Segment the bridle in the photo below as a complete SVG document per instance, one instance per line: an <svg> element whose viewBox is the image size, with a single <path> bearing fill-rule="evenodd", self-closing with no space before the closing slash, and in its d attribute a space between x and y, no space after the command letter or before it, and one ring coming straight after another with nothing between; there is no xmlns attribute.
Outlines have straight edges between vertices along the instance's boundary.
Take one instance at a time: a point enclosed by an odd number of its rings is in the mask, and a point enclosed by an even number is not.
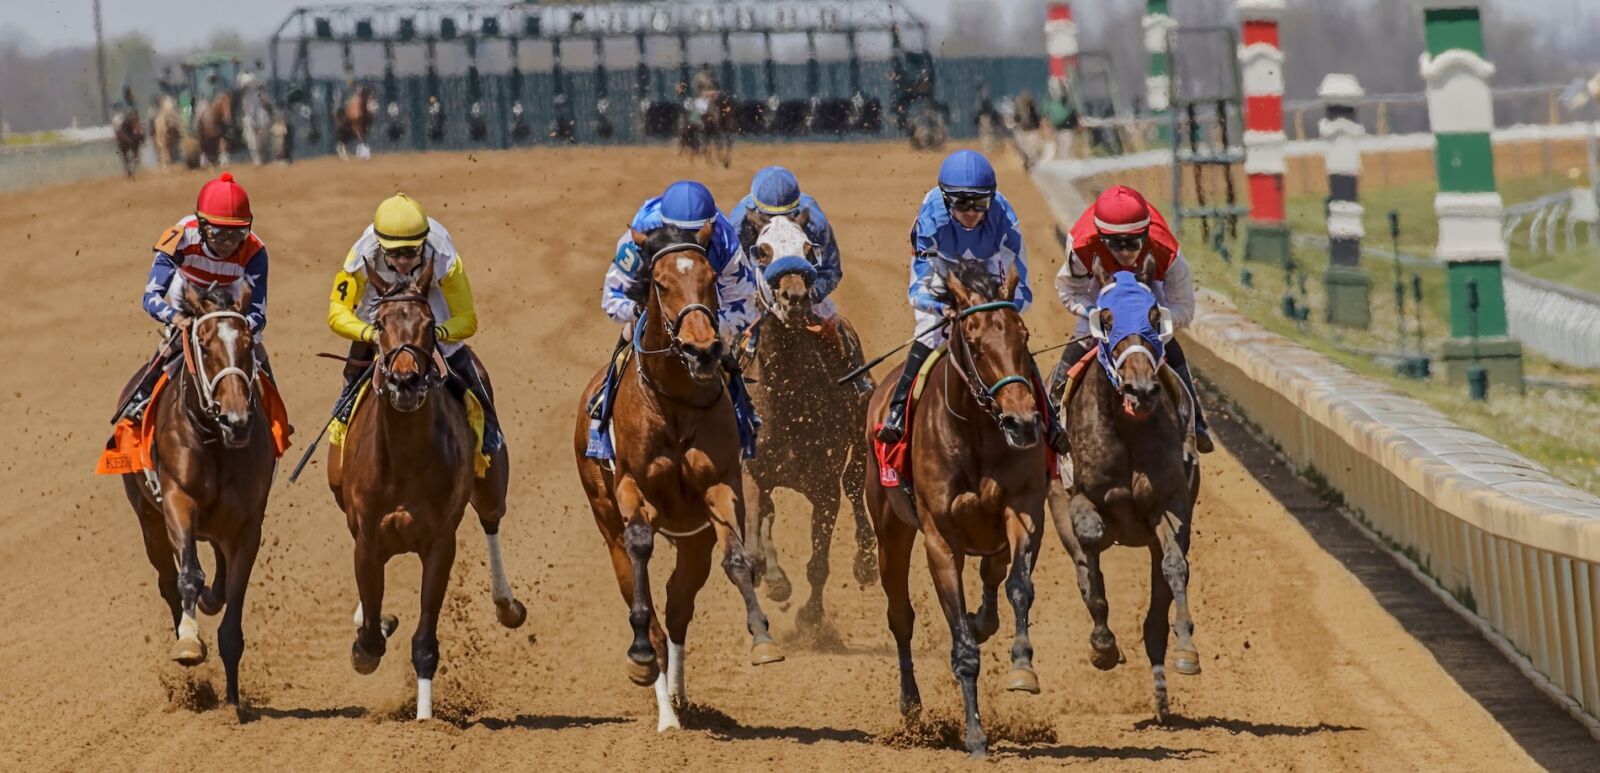
<svg viewBox="0 0 1600 773"><path fill-rule="evenodd" d="M962 310L952 319L951 350L954 366L975 402L999 425L1002 418L997 396L1001 389L1014 384L1022 384L1032 389L1032 380L1025 375L1013 374L1003 376L992 384L985 384L979 372L969 343L963 334L962 322L972 314L1006 310L1016 311L1016 305L1010 301L992 301L975 305ZM958 347L954 341L960 342Z"/></svg>
<svg viewBox="0 0 1600 773"><path fill-rule="evenodd" d="M410 343L405 343L395 348L385 351L380 342L374 342L378 349L378 356L375 360L375 366L378 374L386 377L391 373L393 361L402 353L409 353L422 369L423 391L430 391L440 380L441 375L432 355L420 346ZM396 303L416 303L429 304L427 296L414 292L403 292L378 297L374 303L374 307Z"/></svg>
<svg viewBox="0 0 1600 773"><path fill-rule="evenodd" d="M632 345L638 355L658 355L675 353L689 366L688 355L684 352L678 333L685 320L694 313L704 313L715 327L717 322L715 311L703 303L692 303L685 306L671 319L663 319L662 323L670 341L666 347L658 349L645 349L642 338L647 314L641 312L635 326ZM668 244L653 255L648 264L652 270L656 262L661 256L675 252L690 251L706 256L707 248L692 242ZM651 292L655 295L657 308L665 309L659 283L651 277Z"/></svg>
<svg viewBox="0 0 1600 773"><path fill-rule="evenodd" d="M247 393L253 405L255 400L254 384L257 366L253 351L250 355L250 371L245 370L232 363L213 374L209 374L202 351L199 330L201 324L209 320L236 319L249 330L249 319L242 313L231 310L222 310L207 313L193 320L183 341L189 371L194 375L201 409L207 417L214 421L219 421L222 411L214 396L216 387L227 376L237 376L245 380Z"/></svg>

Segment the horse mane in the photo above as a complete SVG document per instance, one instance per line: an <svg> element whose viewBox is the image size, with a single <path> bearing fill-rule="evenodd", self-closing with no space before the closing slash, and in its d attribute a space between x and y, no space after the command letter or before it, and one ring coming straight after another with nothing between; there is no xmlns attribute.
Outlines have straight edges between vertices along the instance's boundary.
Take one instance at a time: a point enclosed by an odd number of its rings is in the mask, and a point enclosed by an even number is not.
<svg viewBox="0 0 1600 773"><path fill-rule="evenodd" d="M987 301L1002 300L1002 280L989 273L982 263L973 261L959 261L946 269L947 275L953 274L972 295ZM947 286L939 299L950 305L955 305L954 294Z"/></svg>
<svg viewBox="0 0 1600 773"><path fill-rule="evenodd" d="M648 232L645 241L640 247L641 255L645 261L646 271L653 269L653 257L662 250L677 244L698 244L696 231L669 225L664 225Z"/></svg>
<svg viewBox="0 0 1600 773"><path fill-rule="evenodd" d="M219 283L212 285L206 285L190 284L197 296L202 302L214 305L220 308L232 308L235 304L236 300L230 288Z"/></svg>

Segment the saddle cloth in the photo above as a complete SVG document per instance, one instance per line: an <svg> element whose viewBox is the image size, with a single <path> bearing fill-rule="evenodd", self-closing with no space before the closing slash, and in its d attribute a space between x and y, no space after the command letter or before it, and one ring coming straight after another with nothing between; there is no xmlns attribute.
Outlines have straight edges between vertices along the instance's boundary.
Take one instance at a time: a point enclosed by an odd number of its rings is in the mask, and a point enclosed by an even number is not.
<svg viewBox="0 0 1600 773"><path fill-rule="evenodd" d="M484 410L474 394L468 389L461 394L467 410L468 421L475 437L474 454L474 475L482 478L490 467L491 459L483 450L485 430ZM330 445L339 448L340 459L343 460L344 441L348 432L348 424L336 417L329 423L328 436ZM363 381L351 406L349 416L354 417L356 410L367 395L371 380Z"/></svg>

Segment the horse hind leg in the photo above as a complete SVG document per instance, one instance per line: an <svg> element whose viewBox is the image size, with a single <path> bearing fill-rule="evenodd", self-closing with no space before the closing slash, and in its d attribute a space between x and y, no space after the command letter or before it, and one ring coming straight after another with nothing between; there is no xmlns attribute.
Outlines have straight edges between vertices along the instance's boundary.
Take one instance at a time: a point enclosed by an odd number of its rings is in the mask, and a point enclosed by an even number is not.
<svg viewBox="0 0 1600 773"><path fill-rule="evenodd" d="M968 622L972 629L978 646L986 642L999 630L998 599L998 588L1007 576L1011 558L1003 552L993 555L984 557L980 560L979 573L981 581L981 596L979 608L975 613L969 613Z"/></svg>
<svg viewBox="0 0 1600 773"><path fill-rule="evenodd" d="M859 441L851 454L844 471L843 486L850 503L854 520L857 551L853 564L853 570L856 581L863 586L876 582L879 574L879 564L874 535L866 505L864 493L867 449ZM858 424L865 422L864 416Z"/></svg>
<svg viewBox="0 0 1600 773"><path fill-rule="evenodd" d="M1080 593L1094 621L1090 636L1091 663L1101 670L1110 670L1123 661L1115 636L1108 626L1109 606L1105 593L1104 579L1100 566L1101 552L1108 546L1104 522L1091 503L1081 494L1072 494L1069 500L1057 484L1052 484L1050 497L1052 517L1064 545L1074 559Z"/></svg>
<svg viewBox="0 0 1600 773"><path fill-rule="evenodd" d="M922 703L915 677L911 643L915 628L915 612L910 600L908 580L911 558L916 532L889 511L890 504L884 500L878 510L878 522L883 526L876 539L880 569L879 579L887 600L887 622L896 642L900 679L899 709L904 717L911 718L920 713Z"/></svg>
<svg viewBox="0 0 1600 773"><path fill-rule="evenodd" d="M772 532L775 521L775 506L772 495L772 487L760 477L753 477L756 482L757 498L757 515L752 543L757 555L752 560L764 570L758 575L766 587L767 597L781 604L791 599L793 589L792 583L781 565L779 553Z"/></svg>
<svg viewBox="0 0 1600 773"><path fill-rule="evenodd" d="M158 591L169 608L171 616L171 631L175 633L181 621L181 597L178 590L178 570L174 560L171 542L165 527L164 515L160 509L147 503L142 492L142 484L138 482L137 476L124 476L128 497L138 515L147 558L158 575Z"/></svg>
<svg viewBox="0 0 1600 773"><path fill-rule="evenodd" d="M830 572L830 549L840 505L836 486L828 486L824 491L810 493L813 503L811 523L811 555L807 565L807 578L810 589L810 596L798 613L797 620L799 624L814 627L819 626L823 619L823 595ZM823 479L831 482L832 477Z"/></svg>
<svg viewBox="0 0 1600 773"><path fill-rule="evenodd" d="M224 551L220 543L212 543L215 562L214 567L214 577L210 588L202 592L197 602L198 607L201 612L209 616L213 616L223 611L227 595L228 562Z"/></svg>
<svg viewBox="0 0 1600 773"><path fill-rule="evenodd" d="M505 513L505 460L503 452L491 467L491 476L475 481L472 503L485 533L491 578L491 596L496 607L497 618L504 627L512 629L518 628L525 622L527 615L526 607L515 597L505 569L499 538L499 527ZM494 471L497 467L501 470L497 476Z"/></svg>
<svg viewBox="0 0 1600 773"><path fill-rule="evenodd" d="M1169 700L1165 664L1169 633L1168 614L1173 602L1172 591L1164 574L1162 548L1157 544L1151 544L1150 549L1150 576L1151 586L1149 607L1143 623L1143 639L1146 653L1150 663L1153 682L1153 708L1158 722L1167 723L1169 716Z"/></svg>
<svg viewBox="0 0 1600 773"><path fill-rule="evenodd" d="M723 569L739 591L746 607L747 629L752 637L751 661L754 666L784 661L785 657L781 649L770 635L769 622L761 607L755 591L751 562L739 533L739 525L745 520L732 486L724 483L712 486L706 493L706 503L712 512L712 521L718 541L723 547Z"/></svg>

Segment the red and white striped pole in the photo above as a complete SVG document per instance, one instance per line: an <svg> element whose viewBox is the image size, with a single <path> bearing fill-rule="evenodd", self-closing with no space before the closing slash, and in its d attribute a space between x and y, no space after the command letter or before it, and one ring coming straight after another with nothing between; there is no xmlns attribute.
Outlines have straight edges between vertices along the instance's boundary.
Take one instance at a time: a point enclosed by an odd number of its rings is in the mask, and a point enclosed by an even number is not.
<svg viewBox="0 0 1600 773"><path fill-rule="evenodd" d="M1079 49L1076 24L1073 20L1071 5L1066 2L1051 2L1047 7L1045 30L1051 81L1060 83L1062 87L1070 88L1074 72L1076 68Z"/></svg>
<svg viewBox="0 0 1600 773"><path fill-rule="evenodd" d="M1280 47L1279 20L1285 8L1285 0L1236 0L1243 29L1240 52L1246 130L1244 141L1246 152L1245 170L1249 180L1251 202L1245 250L1245 260L1279 264L1288 260L1290 252L1289 230L1285 216L1283 102L1284 80L1283 69L1284 55Z"/></svg>

